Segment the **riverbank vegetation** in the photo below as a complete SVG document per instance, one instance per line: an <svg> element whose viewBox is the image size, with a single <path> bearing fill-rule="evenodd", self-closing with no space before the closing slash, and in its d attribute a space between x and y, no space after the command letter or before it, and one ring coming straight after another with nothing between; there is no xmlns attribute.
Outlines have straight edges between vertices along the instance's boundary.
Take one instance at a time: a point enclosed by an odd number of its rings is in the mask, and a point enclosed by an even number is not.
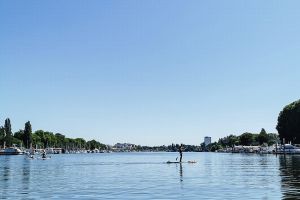
<svg viewBox="0 0 300 200"><path fill-rule="evenodd" d="M166 145L156 146L150 147L152 146L145 146L137 145L131 150L138 151L151 151L158 152L162 151L167 152L178 152L178 150L180 146L180 144L172 144L170 145ZM200 152L204 149L201 149L200 145L187 145L183 144L184 150L186 152Z"/></svg>
<svg viewBox="0 0 300 200"><path fill-rule="evenodd" d="M6 144L6 146L10 146L13 144L27 148L27 149L32 147L44 149L45 148L60 148L68 150L72 150L83 149L90 150L97 149L104 150L113 148L94 140L87 141L82 138L69 138L64 135L60 133L54 133L49 131L39 130L32 132L32 129L30 121L25 123L24 128L12 134L11 123L9 117L5 121L4 126L0 128L0 144ZM216 142L210 144L206 146L203 143L199 145L189 145L183 144L185 152L215 151L221 149L231 147L238 145L252 146L261 145L267 146L280 142L277 134L273 133L267 133L265 129L261 129L260 133L252 133L246 132L240 135L231 135L221 138ZM149 146L133 145L131 149L126 149L126 151L159 151L174 152L178 151L180 144L170 144L172 145L153 146Z"/></svg>
<svg viewBox="0 0 300 200"><path fill-rule="evenodd" d="M221 138L216 142L212 143L207 146L203 143L198 146L196 145L184 145L185 151L191 151L195 152L202 151L214 151L225 148L232 147L232 148L237 145L252 146L269 146L278 143L285 143L300 144L300 100L287 104L279 114L277 128L279 135L275 133L267 133L263 127L259 133L254 133L246 132L239 135L235 135L231 134L225 137ZM54 133L49 131L39 130L32 133L32 129L30 121L26 122L24 128L12 134L11 122L8 117L3 124L5 125L0 127L0 145L4 144L11 147L13 143L26 148L32 147L45 148L53 147L54 148L61 148L70 150L79 149L84 149L89 150L98 149L103 150L112 148L95 140L87 141L82 138L69 138L60 133ZM165 151L174 152L179 150L179 144L172 144L167 146L166 145L150 147L150 146L133 145L128 151Z"/></svg>
<svg viewBox="0 0 300 200"><path fill-rule="evenodd" d="M27 148L35 147L43 149L46 148L52 148L75 149L84 149L88 150L93 149L107 149L106 145L99 142L100 141L93 140L87 141L82 138L69 138L64 135L60 133L54 133L49 131L39 130L32 132L32 129L30 121L26 122L24 128L12 134L11 123L9 117L5 121L4 126L0 127L0 145L4 144L7 146L11 146L14 144Z"/></svg>
<svg viewBox="0 0 300 200"><path fill-rule="evenodd" d="M276 143L285 144L285 143L300 144L300 99L285 106L281 112L279 113L278 120L276 128L279 134L273 133L268 133L263 129L258 133L251 133L247 132L242 134L238 136L234 135L230 135L226 137L218 139L218 142L213 143L205 147L202 145L205 149L209 151L213 151L224 148L229 147L233 147L234 145L257 146L257 145L264 146L269 146Z"/></svg>
<svg viewBox="0 0 300 200"><path fill-rule="evenodd" d="M204 149L207 151L215 151L221 149L230 147L233 148L233 147L238 145L249 146L259 146L257 145L264 146L269 146L280 142L278 135L279 134L273 133L267 133L263 127L260 132L261 133L252 133L246 132L242 134L237 136L232 134L228 136L221 138L216 142L210 144L205 147L204 143L201 145L203 150Z"/></svg>

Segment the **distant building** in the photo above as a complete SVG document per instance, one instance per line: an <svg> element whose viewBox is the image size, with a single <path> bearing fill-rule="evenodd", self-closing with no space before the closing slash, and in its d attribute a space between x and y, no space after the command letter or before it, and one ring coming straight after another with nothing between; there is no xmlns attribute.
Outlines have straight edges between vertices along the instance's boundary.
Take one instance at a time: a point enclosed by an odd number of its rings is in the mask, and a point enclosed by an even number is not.
<svg viewBox="0 0 300 200"><path fill-rule="evenodd" d="M118 149L126 150L130 150L136 146L134 144L126 143L118 143L114 145L113 148Z"/></svg>
<svg viewBox="0 0 300 200"><path fill-rule="evenodd" d="M204 136L204 143L206 147L208 145L211 144L211 137L206 136L205 138Z"/></svg>

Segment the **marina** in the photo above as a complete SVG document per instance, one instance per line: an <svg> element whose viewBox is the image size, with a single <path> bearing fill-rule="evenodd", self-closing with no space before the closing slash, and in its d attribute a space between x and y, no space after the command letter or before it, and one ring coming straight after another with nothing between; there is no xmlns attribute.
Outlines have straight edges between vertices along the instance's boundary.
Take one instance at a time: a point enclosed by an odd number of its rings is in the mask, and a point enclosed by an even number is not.
<svg viewBox="0 0 300 200"><path fill-rule="evenodd" d="M279 145L277 144L278 145L266 146L248 146L238 145L233 147L225 148L217 151L215 152L228 153L249 153L268 154L300 154L300 147L290 144Z"/></svg>

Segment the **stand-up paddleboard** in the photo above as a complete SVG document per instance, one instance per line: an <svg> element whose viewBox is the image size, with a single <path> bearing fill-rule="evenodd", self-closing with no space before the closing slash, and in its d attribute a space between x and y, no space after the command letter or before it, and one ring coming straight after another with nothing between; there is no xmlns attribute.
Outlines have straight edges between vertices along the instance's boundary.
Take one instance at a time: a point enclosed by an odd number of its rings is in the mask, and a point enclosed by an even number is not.
<svg viewBox="0 0 300 200"><path fill-rule="evenodd" d="M41 160L46 160L51 159L51 157L47 157L45 158L41 157L37 158Z"/></svg>
<svg viewBox="0 0 300 200"><path fill-rule="evenodd" d="M169 164L178 163L176 164L183 163L197 163L197 161L189 161L185 162L173 161L168 161L165 163Z"/></svg>
<svg viewBox="0 0 300 200"><path fill-rule="evenodd" d="M172 161L168 161L165 163L169 164L176 163L182 163L184 162L173 161L175 162Z"/></svg>
<svg viewBox="0 0 300 200"><path fill-rule="evenodd" d="M32 160L37 159L35 157L31 156L26 156L25 159Z"/></svg>

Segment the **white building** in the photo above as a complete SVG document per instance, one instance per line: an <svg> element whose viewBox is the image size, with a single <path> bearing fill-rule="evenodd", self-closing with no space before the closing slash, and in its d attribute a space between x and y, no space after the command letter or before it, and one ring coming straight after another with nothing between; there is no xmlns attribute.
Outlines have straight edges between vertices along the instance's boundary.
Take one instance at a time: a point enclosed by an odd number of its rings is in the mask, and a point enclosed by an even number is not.
<svg viewBox="0 0 300 200"><path fill-rule="evenodd" d="M130 150L136 146L134 144L126 143L118 143L114 145L114 148L119 149L126 150Z"/></svg>
<svg viewBox="0 0 300 200"><path fill-rule="evenodd" d="M211 137L206 136L205 138L204 136L204 143L206 147L208 145L211 144Z"/></svg>

